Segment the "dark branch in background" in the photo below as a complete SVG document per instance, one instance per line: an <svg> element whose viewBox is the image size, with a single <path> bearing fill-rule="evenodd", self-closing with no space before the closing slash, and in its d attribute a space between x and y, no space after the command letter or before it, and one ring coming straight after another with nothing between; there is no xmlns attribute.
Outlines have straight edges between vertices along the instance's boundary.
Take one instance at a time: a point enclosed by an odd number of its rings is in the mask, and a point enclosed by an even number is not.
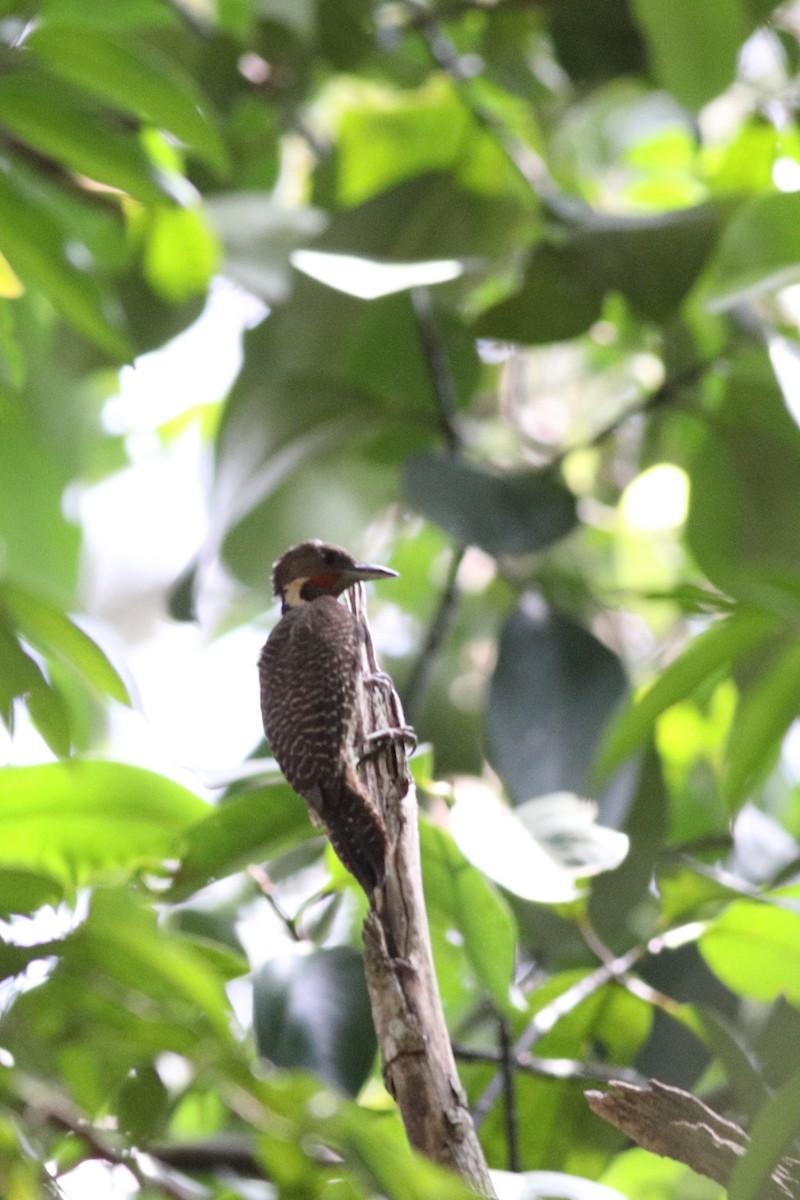
<svg viewBox="0 0 800 1200"><path fill-rule="evenodd" d="M720 1116L694 1096L680 1089L651 1080L643 1087L614 1081L607 1093L589 1091L585 1093L592 1111L651 1152L682 1162L725 1187L729 1184L734 1168L749 1146L750 1138L738 1125ZM759 1200L796 1200L800 1192L800 1161L783 1157L759 1192Z"/></svg>
<svg viewBox="0 0 800 1200"><path fill-rule="evenodd" d="M457 575L466 552L466 547L460 546L454 548L445 582L436 609L428 626L426 634L410 673L404 691L404 705L412 725L418 720L421 706L435 668L438 655L446 639L457 613L459 594L457 583Z"/></svg>
<svg viewBox="0 0 800 1200"><path fill-rule="evenodd" d="M457 391L448 360L446 347L441 336L433 306L430 289L426 287L417 287L411 291L411 300L423 353L433 388L440 419L440 428L448 451L454 453L460 448L461 442L456 425L458 402Z"/></svg>
<svg viewBox="0 0 800 1200"><path fill-rule="evenodd" d="M538 1041L551 1031L560 1019L573 1011L585 1000L612 980L630 989L631 979L628 972L646 956L656 956L666 949L679 943L675 935L681 931L673 929L632 948L622 955L604 962L589 974L571 986L536 1013L527 1028L518 1039L513 1048L515 1059L527 1054ZM476 1128L483 1121L503 1090L502 1078L498 1075L490 1083L473 1108L473 1118ZM617 1078L623 1073L618 1069L615 1073ZM684 937L682 944L689 939Z"/></svg>
<svg viewBox="0 0 800 1200"><path fill-rule="evenodd" d="M503 1083L504 1113L507 1148L507 1166L509 1171L518 1173L522 1170L519 1141L518 1115L516 1101L515 1074L515 1061L512 1048L510 1028L506 1018L501 1018L498 1024L499 1030L501 1072Z"/></svg>
<svg viewBox="0 0 800 1200"><path fill-rule="evenodd" d="M448 452L454 455L461 447L461 441L456 422L458 401L457 391L448 360L447 351L436 318L429 288L420 287L412 290L411 299L422 349L432 386L438 414L438 425ZM412 725L417 719L435 667L438 655L446 639L457 612L458 602L457 575L466 551L465 545L454 548L445 584L405 687L403 701Z"/></svg>
<svg viewBox="0 0 800 1200"><path fill-rule="evenodd" d="M512 1055L513 1068L519 1072L543 1078L581 1082L593 1081L609 1083L619 1081L641 1086L646 1085L647 1079L633 1068L610 1065L590 1060L585 1061L557 1058L541 1058L525 1053ZM471 1063L500 1065L503 1061L503 1054L500 1050L480 1049L454 1044L453 1049L457 1060Z"/></svg>

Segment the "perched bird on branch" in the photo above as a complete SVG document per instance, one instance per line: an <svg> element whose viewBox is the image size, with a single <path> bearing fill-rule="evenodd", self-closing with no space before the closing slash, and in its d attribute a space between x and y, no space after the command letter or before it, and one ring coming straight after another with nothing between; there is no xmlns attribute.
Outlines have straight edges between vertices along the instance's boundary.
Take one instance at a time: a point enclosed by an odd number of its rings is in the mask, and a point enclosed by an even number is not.
<svg viewBox="0 0 800 1200"><path fill-rule="evenodd" d="M339 858L369 896L384 883L388 845L385 827L357 774L357 764L365 752L366 740L361 726L363 673L361 652L364 634L358 620L336 599L348 588L364 581L397 576L394 570L357 561L343 548L310 540L288 550L273 566L273 587L282 605L282 615L259 656L261 706L264 728L274 754L288 782L307 801L312 817L323 825Z"/></svg>

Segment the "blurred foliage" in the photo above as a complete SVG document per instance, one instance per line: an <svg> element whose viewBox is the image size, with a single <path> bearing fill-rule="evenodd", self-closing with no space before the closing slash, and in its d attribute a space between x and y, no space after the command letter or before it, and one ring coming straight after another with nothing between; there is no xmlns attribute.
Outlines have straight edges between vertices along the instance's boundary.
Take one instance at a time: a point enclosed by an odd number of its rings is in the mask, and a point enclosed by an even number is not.
<svg viewBox="0 0 800 1200"><path fill-rule="evenodd" d="M587 1110L582 1083L636 1070L692 1088L755 1132L731 1193L752 1200L778 1154L800 1137L800 779L795 722L800 713L800 291L800 6L763 0L204 0L3 0L0 22L0 715L9 732L34 725L51 760L0 769L0 914L4 919L0 1084L0 1193L11 1198L48 1197L89 1159L113 1165L140 1197L184 1195L181 1171L214 1196L462 1197L461 1185L410 1154L375 1063L359 946L364 903L261 748L214 793L110 758L106 730L113 705L136 702L92 613L86 585L87 538L76 497L136 457L102 414L124 364L166 344L196 319L219 275L256 298L237 377L224 401L186 404L156 432L166 448L193 435L212 464L209 533L169 597L174 620L195 620L221 592L211 633L249 620L264 607L269 565L290 543L314 535L387 560L401 576L374 604L376 635L427 750L413 765L423 792L424 873L441 994L490 1165L531 1174L510 1184L593 1200L592 1180L631 1200L714 1198L720 1189L634 1149ZM515 1079L516 1125L493 1095L500 1042L510 1036L537 1048ZM597 963L625 953L628 972L610 978Z"/></svg>

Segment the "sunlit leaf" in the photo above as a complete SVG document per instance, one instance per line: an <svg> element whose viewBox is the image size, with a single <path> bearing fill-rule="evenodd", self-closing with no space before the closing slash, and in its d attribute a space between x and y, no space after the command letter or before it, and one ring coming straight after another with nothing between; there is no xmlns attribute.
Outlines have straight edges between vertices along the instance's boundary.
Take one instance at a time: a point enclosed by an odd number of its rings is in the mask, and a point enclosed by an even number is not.
<svg viewBox="0 0 800 1200"><path fill-rule="evenodd" d="M524 899L544 903L570 902L581 894L580 880L617 866L627 854L628 839L624 834L595 825L592 805L569 794L536 799L510 809L497 800L488 789L471 789L463 784L456 788L457 802L451 813L451 826L455 840L467 858L497 883ZM491 837L486 836L486 829L492 829Z"/></svg>
<svg viewBox="0 0 800 1200"><path fill-rule="evenodd" d="M753 609L741 608L730 616L718 622L696 637L674 661L670 663L649 688L631 700L607 731L598 759L598 769L608 771L641 745L652 732L657 718L670 706L687 697L713 674L755 648L777 630L780 621L771 614Z"/></svg>
<svg viewBox="0 0 800 1200"><path fill-rule="evenodd" d="M146 245L144 263L145 277L156 292L170 302L179 303L206 291L219 264L220 247L201 210L197 208L172 208L160 207L153 214Z"/></svg>
<svg viewBox="0 0 800 1200"><path fill-rule="evenodd" d="M32 767L10 767L0 770L0 862L5 865L48 873L68 884L83 884L123 877L136 870L155 866L176 850L177 837L208 812L208 806L195 795L173 781L140 768L110 762L76 761Z"/></svg>
<svg viewBox="0 0 800 1200"><path fill-rule="evenodd" d="M778 192L754 197L746 202L732 218L725 229L711 268L707 297L714 310L726 310L752 297L787 286L800 278L798 263L800 256L800 194Z"/></svg>
<svg viewBox="0 0 800 1200"><path fill-rule="evenodd" d="M173 882L172 893L175 897L188 895L212 881L282 852L312 834L306 805L286 783L276 782L265 787L228 798L187 831L183 840L185 851Z"/></svg>
<svg viewBox="0 0 800 1200"><path fill-rule="evenodd" d="M0 587L0 603L13 617L24 636L43 653L59 655L79 672L82 679L100 692L124 704L131 704L127 687L98 644L64 613L27 590L4 582Z"/></svg>
<svg viewBox="0 0 800 1200"><path fill-rule="evenodd" d="M533 1171L518 1173L494 1170L491 1177L499 1200L624 1200L622 1193L606 1185L576 1176L554 1171Z"/></svg>
<svg viewBox="0 0 800 1200"><path fill-rule="evenodd" d="M461 935L466 956L477 978L501 1011L508 1011L515 956L516 931L513 916L502 899L462 854L446 832L424 822L420 829L426 897L433 911Z"/></svg>
<svg viewBox="0 0 800 1200"><path fill-rule="evenodd" d="M700 938L700 949L709 966L727 986L740 995L769 1003L783 995L800 1004L800 911L774 904L736 901L713 923ZM798 901L786 900L790 905Z"/></svg>
<svg viewBox="0 0 800 1200"><path fill-rule="evenodd" d="M731 728L723 786L727 802L735 811L756 783L760 781L774 765L784 736L792 720L800 714L800 646L793 644L782 650L757 681L742 697Z"/></svg>

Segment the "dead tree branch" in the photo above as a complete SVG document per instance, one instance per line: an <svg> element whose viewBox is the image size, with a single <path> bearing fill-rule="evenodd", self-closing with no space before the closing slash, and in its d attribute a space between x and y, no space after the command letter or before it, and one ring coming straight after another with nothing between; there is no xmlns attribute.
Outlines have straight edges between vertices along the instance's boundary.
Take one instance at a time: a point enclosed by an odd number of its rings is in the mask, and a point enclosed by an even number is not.
<svg viewBox="0 0 800 1200"><path fill-rule="evenodd" d="M618 1081L612 1082L607 1092L587 1091L585 1095L593 1111L647 1150L686 1164L696 1171L727 1187L736 1164L748 1147L750 1138L738 1125L720 1116L694 1096L681 1089L650 1080L644 1087ZM760 1200L796 1200L800 1193L800 1161L784 1157L776 1166L760 1194Z"/></svg>
<svg viewBox="0 0 800 1200"><path fill-rule="evenodd" d="M477 1195L491 1199L495 1193L459 1079L441 1005L433 963L421 875L415 789L407 768L405 742L395 733L405 727L402 707L390 679L379 670L367 623L363 587L350 589L347 600L364 629L364 671L365 675L363 727L366 736L391 730L396 732L373 744L378 748L362 762L361 775L386 824L390 845L385 884L376 895L375 905L366 920L364 934L366 975L386 1086L395 1097L411 1144L430 1159L460 1175Z"/></svg>

